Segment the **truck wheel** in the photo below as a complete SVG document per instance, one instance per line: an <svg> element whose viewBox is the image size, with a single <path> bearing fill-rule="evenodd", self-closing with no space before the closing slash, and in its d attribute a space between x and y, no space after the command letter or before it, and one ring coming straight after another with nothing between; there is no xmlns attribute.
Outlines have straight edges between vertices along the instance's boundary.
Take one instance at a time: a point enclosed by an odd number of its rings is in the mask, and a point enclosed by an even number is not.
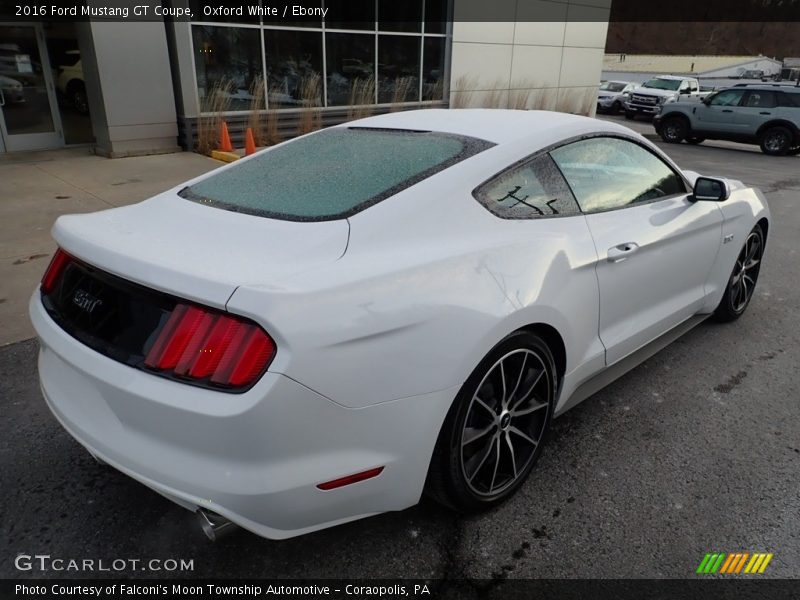
<svg viewBox="0 0 800 600"><path fill-rule="evenodd" d="M694 136L690 136L686 138L687 143L691 144L696 145L703 143L705 140L705 138Z"/></svg>
<svg viewBox="0 0 800 600"><path fill-rule="evenodd" d="M786 128L781 126L774 126L764 131L759 137L759 141L762 152L768 155L778 156L787 154L791 150L793 139L792 132Z"/></svg>
<svg viewBox="0 0 800 600"><path fill-rule="evenodd" d="M614 114L618 114L621 110L622 106L620 102L616 101L612 104L611 109L611 113Z"/></svg>
<svg viewBox="0 0 800 600"><path fill-rule="evenodd" d="M660 134L663 140L668 143L680 143L683 139L687 137L688 129L687 123L684 119L677 117L667 118L662 124Z"/></svg>
<svg viewBox="0 0 800 600"><path fill-rule="evenodd" d="M625 114L625 118L629 120L634 120L635 118L635 113L631 111L627 111L626 109Z"/></svg>

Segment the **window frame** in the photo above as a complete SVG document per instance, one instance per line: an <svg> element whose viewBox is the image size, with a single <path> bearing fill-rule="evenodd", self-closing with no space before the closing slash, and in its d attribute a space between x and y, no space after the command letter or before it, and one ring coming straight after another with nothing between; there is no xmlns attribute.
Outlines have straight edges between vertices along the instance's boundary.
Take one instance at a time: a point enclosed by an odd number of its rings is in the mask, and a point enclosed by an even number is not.
<svg viewBox="0 0 800 600"><path fill-rule="evenodd" d="M579 216L583 214L577 199L554 160L547 152L540 152L526 157L494 175L474 188L471 193L474 199L491 214L500 219L511 221L528 221L551 218L565 218ZM555 181L554 193L559 195L563 194L574 203L578 212L567 214L534 215L524 218L500 215L489 207L490 199L487 203L485 194L486 190L499 180L517 170L533 164L544 158L547 165L536 165L531 167L545 190L550 193L544 185L544 181ZM550 174L555 176L554 180L539 177L543 167L550 170Z"/></svg>
<svg viewBox="0 0 800 600"><path fill-rule="evenodd" d="M714 107L718 106L721 107L742 107L745 98L748 90L745 88L737 89L739 88L727 88L718 91L712 96L708 100L708 107ZM726 92L739 92L740 94L739 101L735 104L713 104L714 99L720 95Z"/></svg>
<svg viewBox="0 0 800 600"><path fill-rule="evenodd" d="M607 134L601 133L580 137L548 149L548 153L558 148L588 139L603 138L620 139L633 144L643 149L660 161L671 171L677 176L685 188L683 192L672 194L649 200L598 210L584 211L568 180L562 171L555 159L552 159L559 171L566 184L570 189L578 204L581 210L582 214L587 215L603 213L643 206L682 196L687 196L691 194L692 188L688 180L678 168L670 162L665 160L656 152L645 144L633 137L620 134Z"/></svg>
<svg viewBox="0 0 800 600"><path fill-rule="evenodd" d="M609 212L642 206L691 194L693 187L688 179L678 167L655 151L640 140L632 136L615 132L593 132L593 133L574 136L547 146L515 162L488 178L473 189L471 194L476 201L492 215L503 220L528 221L550 218L568 218ZM600 210L584 211L567 179L555 160L550 154L554 150L574 143L595 138L603 138L620 139L634 144L642 148L666 165L679 179L685 188L684 192L626 205ZM483 188L502 176L517 168L546 154L557 172L559 182L566 190L577 205L579 212L574 214L564 215L542 215L533 217L529 219L520 219L505 217L498 215L485 206L477 195Z"/></svg>
<svg viewBox="0 0 800 600"><path fill-rule="evenodd" d="M744 108L761 109L771 109L780 107L779 98L779 92L775 90L765 90L755 89L757 90L748 89L745 95L740 102L740 107ZM749 103L750 98L755 94L771 94L774 100L774 104L771 106L751 106Z"/></svg>
<svg viewBox="0 0 800 600"><path fill-rule="evenodd" d="M261 51L261 71L264 78L264 105L259 114L277 111L281 114L289 115L309 110L304 107L281 106L274 108L269 105L269 89L267 80L266 38L270 31L313 32L320 35L322 46L322 68L321 73L322 105L314 108L325 112L341 110L348 105L327 104L328 73L326 52L327 34L338 33L373 36L376 51L373 71L377 82L379 35L415 38L420 43L419 84L415 92L416 99L408 99L398 105L405 107L415 106L437 107L447 102L451 70L450 49L452 42L452 27L453 11L452 0L444 4L445 18L445 28L440 32L436 26L426 27L431 21L426 21L428 2L422 3L421 26L419 31L400 31L382 29L378 19L369 28L357 29L337 28L329 26L324 19L304 21L304 25L291 22L284 24L269 18L260 17L241 21L216 21L197 14L188 21L189 53L187 59L193 88L188 92L192 95L197 119L218 113L205 112L198 88L196 58L193 30L194 26L243 28L259 30ZM425 98L424 68L425 56L425 42L430 39L444 39L445 50L442 56L442 98ZM250 109L231 109L219 113L223 116L240 116L250 114ZM378 101L378 87L376 83L375 100L367 106L379 108L390 107L395 103ZM376 8L379 11L379 0L374 0Z"/></svg>

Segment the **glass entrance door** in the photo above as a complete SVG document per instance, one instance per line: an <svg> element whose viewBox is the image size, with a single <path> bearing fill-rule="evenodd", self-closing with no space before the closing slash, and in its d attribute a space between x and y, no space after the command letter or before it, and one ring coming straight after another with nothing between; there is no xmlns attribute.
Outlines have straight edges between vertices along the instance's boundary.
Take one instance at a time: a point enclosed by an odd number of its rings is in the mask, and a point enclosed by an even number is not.
<svg viewBox="0 0 800 600"><path fill-rule="evenodd" d="M2 137L0 148L6 151L33 150L63 146L63 141L57 108L52 76L47 55L44 51L44 38L40 25L10 25L0 24L0 133Z"/></svg>

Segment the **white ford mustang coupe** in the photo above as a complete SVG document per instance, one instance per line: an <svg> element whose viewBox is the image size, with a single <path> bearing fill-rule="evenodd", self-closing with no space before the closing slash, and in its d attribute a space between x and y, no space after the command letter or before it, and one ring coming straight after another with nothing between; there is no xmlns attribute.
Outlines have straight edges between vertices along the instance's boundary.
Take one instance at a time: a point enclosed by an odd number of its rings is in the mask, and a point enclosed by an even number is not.
<svg viewBox="0 0 800 600"><path fill-rule="evenodd" d="M681 169L645 138L617 124L552 112L489 110L420 110L367 118L300 137L211 172L136 205L58 219L52 231L59 248L32 299L29 312L41 341L39 369L44 398L58 420L93 456L196 513L210 538L237 525L267 538L284 538L417 503L424 492L462 512L492 507L519 489L538 458L550 421L709 316L728 321L740 317L752 299L771 220L763 193L739 182L705 177Z"/></svg>

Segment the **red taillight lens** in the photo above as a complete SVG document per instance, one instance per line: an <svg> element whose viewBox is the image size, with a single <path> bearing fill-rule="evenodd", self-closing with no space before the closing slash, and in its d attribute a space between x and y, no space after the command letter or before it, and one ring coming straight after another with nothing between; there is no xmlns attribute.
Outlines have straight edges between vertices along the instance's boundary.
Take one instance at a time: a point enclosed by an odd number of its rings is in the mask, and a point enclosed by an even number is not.
<svg viewBox="0 0 800 600"><path fill-rule="evenodd" d="M363 481L378 476L385 468L381 466L362 472L347 476L323 483L318 484L317 488L326 491L349 485Z"/></svg>
<svg viewBox="0 0 800 600"><path fill-rule="evenodd" d="M70 263L72 259L69 254L58 248L55 253L41 281L41 290L43 294L48 294L54 289L55 285L66 266Z"/></svg>
<svg viewBox="0 0 800 600"><path fill-rule="evenodd" d="M238 317L212 311L193 305L180 304L175 307L145 359L145 366L170 373L176 376L197 380L208 380L211 384L235 388L248 387L259 377L275 354L276 347L269 335L256 324Z"/></svg>

